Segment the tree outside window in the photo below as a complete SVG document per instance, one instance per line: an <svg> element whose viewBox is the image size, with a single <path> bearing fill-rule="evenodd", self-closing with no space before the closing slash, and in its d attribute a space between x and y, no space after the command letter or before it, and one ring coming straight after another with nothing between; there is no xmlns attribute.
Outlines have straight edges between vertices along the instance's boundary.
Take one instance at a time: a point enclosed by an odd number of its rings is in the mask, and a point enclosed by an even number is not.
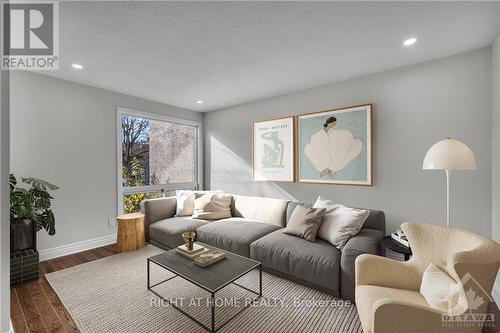
<svg viewBox="0 0 500 333"><path fill-rule="evenodd" d="M156 198L165 195L175 195L174 184L179 184L178 189L196 187L197 179L197 127L131 115L121 115L122 148L122 185L124 190L123 199L124 213L140 211L140 202L145 199ZM140 187L141 191L137 191L133 188ZM166 185L163 189L161 185Z"/></svg>

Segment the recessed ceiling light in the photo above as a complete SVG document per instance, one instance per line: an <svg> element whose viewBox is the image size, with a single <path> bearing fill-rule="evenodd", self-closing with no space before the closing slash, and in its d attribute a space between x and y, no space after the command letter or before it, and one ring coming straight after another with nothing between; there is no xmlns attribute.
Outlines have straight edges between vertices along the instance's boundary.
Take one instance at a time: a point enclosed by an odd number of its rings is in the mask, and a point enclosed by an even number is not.
<svg viewBox="0 0 500 333"><path fill-rule="evenodd" d="M71 64L71 67L75 69L83 69L83 66L79 64L75 63Z"/></svg>
<svg viewBox="0 0 500 333"><path fill-rule="evenodd" d="M404 46L410 46L416 43L417 42L417 38L410 38L406 40L403 43Z"/></svg>
<svg viewBox="0 0 500 333"><path fill-rule="evenodd" d="M196 100L196 103L199 104L203 104L203 101L201 100Z"/></svg>

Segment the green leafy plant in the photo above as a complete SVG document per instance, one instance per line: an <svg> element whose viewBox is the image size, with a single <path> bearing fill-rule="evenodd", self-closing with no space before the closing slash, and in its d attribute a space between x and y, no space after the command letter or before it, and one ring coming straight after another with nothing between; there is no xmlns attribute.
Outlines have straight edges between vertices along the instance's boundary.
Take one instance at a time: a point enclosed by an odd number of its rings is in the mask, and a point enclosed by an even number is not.
<svg viewBox="0 0 500 333"><path fill-rule="evenodd" d="M51 235L56 234L55 225L55 218L51 208L51 200L54 198L48 193L59 189L59 187L43 180L31 177L26 178L22 177L20 185L14 175L10 174L10 220L28 219L34 221L37 231L44 229Z"/></svg>

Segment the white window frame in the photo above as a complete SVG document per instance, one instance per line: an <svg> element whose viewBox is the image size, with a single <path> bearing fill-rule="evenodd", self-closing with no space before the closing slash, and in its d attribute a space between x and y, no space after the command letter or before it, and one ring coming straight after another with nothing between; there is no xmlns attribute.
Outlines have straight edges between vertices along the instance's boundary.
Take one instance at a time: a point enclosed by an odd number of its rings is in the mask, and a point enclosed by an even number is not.
<svg viewBox="0 0 500 333"><path fill-rule="evenodd" d="M117 150L117 215L122 215L124 206L123 200L123 196L127 194L150 192L159 192L162 190L174 190L190 188L196 189L200 189L203 183L203 165L202 161L203 157L203 132L202 123L200 122L173 117L155 113L140 111L125 107L120 106L116 106L116 121L117 128L116 132L117 144L116 146ZM155 120L196 127L197 142L196 151L197 162L196 169L197 178L195 182L154 185L127 187L123 187L122 158L122 115L146 118Z"/></svg>

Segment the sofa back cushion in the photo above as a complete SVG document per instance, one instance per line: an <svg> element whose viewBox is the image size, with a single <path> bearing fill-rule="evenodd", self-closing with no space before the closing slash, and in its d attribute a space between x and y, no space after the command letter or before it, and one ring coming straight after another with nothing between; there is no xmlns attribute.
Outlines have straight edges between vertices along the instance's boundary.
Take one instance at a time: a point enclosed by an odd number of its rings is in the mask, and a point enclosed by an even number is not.
<svg viewBox="0 0 500 333"><path fill-rule="evenodd" d="M372 229L381 231L385 236L386 232L386 226L385 215L383 211L377 210L373 210L369 209L370 213L363 225L362 229ZM286 218L285 223L287 223L290 217L297 205L308 207L312 207L314 205L311 203L293 202L289 202L287 209Z"/></svg>
<svg viewBox="0 0 500 333"><path fill-rule="evenodd" d="M275 225L282 227L285 227L285 222L287 207L289 201L280 199L234 195L232 203L232 217L241 217Z"/></svg>

